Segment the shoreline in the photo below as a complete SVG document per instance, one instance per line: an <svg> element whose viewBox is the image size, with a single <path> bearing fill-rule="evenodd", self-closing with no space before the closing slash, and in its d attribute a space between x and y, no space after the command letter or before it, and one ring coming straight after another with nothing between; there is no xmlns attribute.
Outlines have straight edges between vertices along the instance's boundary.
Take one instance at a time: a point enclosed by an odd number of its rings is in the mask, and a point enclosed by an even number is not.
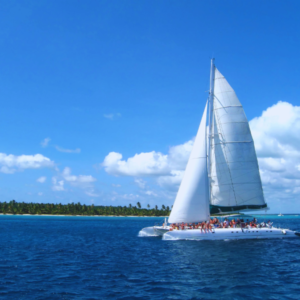
<svg viewBox="0 0 300 300"><path fill-rule="evenodd" d="M68 217L138 217L136 218L144 217L148 218L147 217L151 218L156 217L169 217L167 216L140 216L128 215L124 216L114 215L61 215L43 214L17 214L5 213L7 214L0 213L0 215L7 216L5 215L12 216L47 216Z"/></svg>

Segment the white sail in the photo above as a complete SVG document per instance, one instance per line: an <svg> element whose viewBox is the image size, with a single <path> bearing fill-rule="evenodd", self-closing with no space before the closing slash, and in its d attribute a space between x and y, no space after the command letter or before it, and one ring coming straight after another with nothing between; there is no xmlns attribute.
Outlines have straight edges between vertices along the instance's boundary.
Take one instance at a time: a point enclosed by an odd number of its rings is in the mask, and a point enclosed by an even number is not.
<svg viewBox="0 0 300 300"><path fill-rule="evenodd" d="M182 223L180 222L188 223L208 220L210 215L209 212L209 201L208 184L207 161L206 136L207 105L206 105L198 131L188 163L178 192L169 218L169 223Z"/></svg>
<svg viewBox="0 0 300 300"><path fill-rule="evenodd" d="M210 173L211 177L210 186L210 202L212 206L211 213L224 212L232 210L251 209L257 209L266 207L262 187L254 144L247 119L242 106L237 97L234 91L221 73L215 69L212 134L210 152Z"/></svg>

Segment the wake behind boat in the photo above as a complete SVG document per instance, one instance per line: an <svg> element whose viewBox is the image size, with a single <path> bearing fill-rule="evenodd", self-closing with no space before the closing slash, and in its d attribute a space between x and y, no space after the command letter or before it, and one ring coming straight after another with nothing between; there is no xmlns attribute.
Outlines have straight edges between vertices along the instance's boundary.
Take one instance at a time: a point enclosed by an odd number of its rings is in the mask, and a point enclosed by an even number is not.
<svg viewBox="0 0 300 300"><path fill-rule="evenodd" d="M299 233L286 229L282 229L268 226L244 227L241 223L241 227L220 228L210 227L210 214L219 214L268 209L265 201L254 144L248 121L243 108L234 91L225 78L214 65L214 58L211 62L210 87L210 93L186 168L182 182L179 189L168 221L173 226L168 226L166 220L163 226L146 227L141 232L147 229L155 236L159 235L168 240L186 239L205 240L233 239L274 238L295 237L300 235ZM183 226L195 223L207 224L205 231L196 228L181 228L182 230L174 229L174 224L187 224Z"/></svg>

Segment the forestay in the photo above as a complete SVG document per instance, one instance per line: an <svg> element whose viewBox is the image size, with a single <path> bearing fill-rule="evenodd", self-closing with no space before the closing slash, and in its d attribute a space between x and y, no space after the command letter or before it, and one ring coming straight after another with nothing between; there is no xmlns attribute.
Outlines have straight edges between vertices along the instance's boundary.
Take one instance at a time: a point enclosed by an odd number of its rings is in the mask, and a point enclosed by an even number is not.
<svg viewBox="0 0 300 300"><path fill-rule="evenodd" d="M190 155L186 169L169 218L169 223L179 223L183 222L188 223L209 220L209 197L208 188L207 165L206 131L207 109L207 105L206 105L198 131L197 135L195 139L192 151Z"/></svg>
<svg viewBox="0 0 300 300"><path fill-rule="evenodd" d="M211 197L210 201L211 205L211 213L215 213L246 209L258 209L266 207L262 187L254 145L248 122L242 106L237 97L234 91L221 73L215 69L212 136L210 151L210 172L211 178L210 185Z"/></svg>

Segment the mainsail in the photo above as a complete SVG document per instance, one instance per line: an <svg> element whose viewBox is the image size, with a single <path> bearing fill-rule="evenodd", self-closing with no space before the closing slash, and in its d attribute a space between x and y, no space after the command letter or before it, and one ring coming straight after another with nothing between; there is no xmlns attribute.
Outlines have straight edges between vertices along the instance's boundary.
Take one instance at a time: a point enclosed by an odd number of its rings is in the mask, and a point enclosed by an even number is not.
<svg viewBox="0 0 300 300"><path fill-rule="evenodd" d="M234 91L221 73L215 67L214 86L214 94L211 120L212 124L210 144L210 165L209 169L210 177L210 213L217 213L233 211L237 211L245 209L261 209L267 206L265 202L263 193L262 186L254 144L247 119L242 106L237 97Z"/></svg>
<svg viewBox="0 0 300 300"><path fill-rule="evenodd" d="M209 201L207 169L207 158L206 135L207 109L207 105L206 105L198 131L188 163L178 192L169 219L169 223L180 223L182 222L187 223L205 221L209 219Z"/></svg>

